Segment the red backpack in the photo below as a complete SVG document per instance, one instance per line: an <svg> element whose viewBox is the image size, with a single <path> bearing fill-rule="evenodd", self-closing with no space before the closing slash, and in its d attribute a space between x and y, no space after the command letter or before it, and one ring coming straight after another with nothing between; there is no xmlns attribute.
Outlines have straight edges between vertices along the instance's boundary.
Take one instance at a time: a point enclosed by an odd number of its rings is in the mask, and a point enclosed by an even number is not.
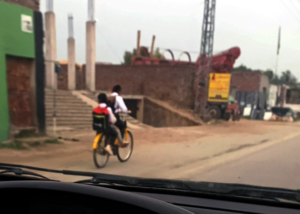
<svg viewBox="0 0 300 214"><path fill-rule="evenodd" d="M106 108L95 107L93 111L93 130L97 131L98 132L102 132L106 131L109 124L109 112L107 108L105 107Z"/></svg>

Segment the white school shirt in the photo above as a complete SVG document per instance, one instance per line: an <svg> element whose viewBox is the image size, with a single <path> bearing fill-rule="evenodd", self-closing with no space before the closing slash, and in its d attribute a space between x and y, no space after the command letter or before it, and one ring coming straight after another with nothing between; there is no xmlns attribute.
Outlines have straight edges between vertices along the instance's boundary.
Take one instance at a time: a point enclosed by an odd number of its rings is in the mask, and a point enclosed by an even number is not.
<svg viewBox="0 0 300 214"><path fill-rule="evenodd" d="M115 113L117 113L117 110L120 109L122 109L120 110L124 113L127 113L128 111L128 110L126 106L122 97L121 96L120 97L118 93L114 92L110 95L113 96L117 97L116 98L115 105L114 104L115 109Z"/></svg>

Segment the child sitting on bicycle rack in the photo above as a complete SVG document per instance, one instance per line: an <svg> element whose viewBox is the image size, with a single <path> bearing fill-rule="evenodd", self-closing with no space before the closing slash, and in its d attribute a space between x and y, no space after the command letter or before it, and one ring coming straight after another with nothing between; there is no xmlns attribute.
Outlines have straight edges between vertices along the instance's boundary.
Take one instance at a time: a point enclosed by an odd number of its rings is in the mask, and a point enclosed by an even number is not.
<svg viewBox="0 0 300 214"><path fill-rule="evenodd" d="M98 106L94 108L93 115L94 116L93 129L98 132L106 132L111 136L111 140L107 146L106 145L105 150L111 155L113 155L112 148L111 150L111 145L113 145L115 137L116 138L117 137L119 141L121 147L124 147L128 145L124 143L121 134L119 130L114 124L115 124L117 120L113 113L112 112L111 108L107 106L107 98L106 94L102 93L101 92L98 96L98 100L99 104Z"/></svg>

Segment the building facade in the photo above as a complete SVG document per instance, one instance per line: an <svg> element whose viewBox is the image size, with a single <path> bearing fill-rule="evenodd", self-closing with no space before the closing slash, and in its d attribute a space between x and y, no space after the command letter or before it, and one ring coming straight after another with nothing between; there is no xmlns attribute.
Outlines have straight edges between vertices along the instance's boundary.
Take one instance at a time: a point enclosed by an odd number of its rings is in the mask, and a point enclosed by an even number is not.
<svg viewBox="0 0 300 214"><path fill-rule="evenodd" d="M270 85L268 77L263 74L263 72L257 71L237 71L232 73L231 86L235 92L233 96L235 97L239 104L241 108L242 112L245 107L249 106L254 110L259 110L263 116L263 112L267 107L268 103L268 99L269 89Z"/></svg>
<svg viewBox="0 0 300 214"><path fill-rule="evenodd" d="M40 9L40 0L0 0L1 1L6 2L12 4L18 5L35 11L39 11Z"/></svg>
<svg viewBox="0 0 300 214"><path fill-rule="evenodd" d="M0 0L0 26L2 30L0 32L0 98L1 102L0 109L0 141L8 138L12 128L19 128L34 127L43 132L45 128L44 88L44 67L43 44L43 25L42 14L38 12L39 6L38 1L9 1L9 3ZM22 6L15 5L18 3Z"/></svg>

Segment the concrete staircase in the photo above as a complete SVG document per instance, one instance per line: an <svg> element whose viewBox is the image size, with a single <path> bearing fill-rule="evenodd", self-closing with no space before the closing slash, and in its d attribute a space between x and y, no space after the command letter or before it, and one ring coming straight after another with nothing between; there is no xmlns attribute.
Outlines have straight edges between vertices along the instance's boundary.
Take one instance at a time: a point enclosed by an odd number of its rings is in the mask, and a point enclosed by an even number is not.
<svg viewBox="0 0 300 214"><path fill-rule="evenodd" d="M80 99L73 95L71 91L56 90L56 112L57 120L56 124L58 129L92 129L92 112L93 108L85 103ZM52 129L53 125L53 112L54 94L53 90L45 89L45 97L46 119L46 125L47 129Z"/></svg>
<svg viewBox="0 0 300 214"><path fill-rule="evenodd" d="M145 124L139 121L133 117L127 114L122 114L123 121L124 120L125 120L129 123L135 126L137 126L141 128L150 128L151 126ZM86 91L85 91L83 92L82 93L82 94L89 98L93 100L98 101L97 99L97 95L101 92L94 93ZM105 92L101 91L102 93L106 93L109 94L109 92Z"/></svg>

